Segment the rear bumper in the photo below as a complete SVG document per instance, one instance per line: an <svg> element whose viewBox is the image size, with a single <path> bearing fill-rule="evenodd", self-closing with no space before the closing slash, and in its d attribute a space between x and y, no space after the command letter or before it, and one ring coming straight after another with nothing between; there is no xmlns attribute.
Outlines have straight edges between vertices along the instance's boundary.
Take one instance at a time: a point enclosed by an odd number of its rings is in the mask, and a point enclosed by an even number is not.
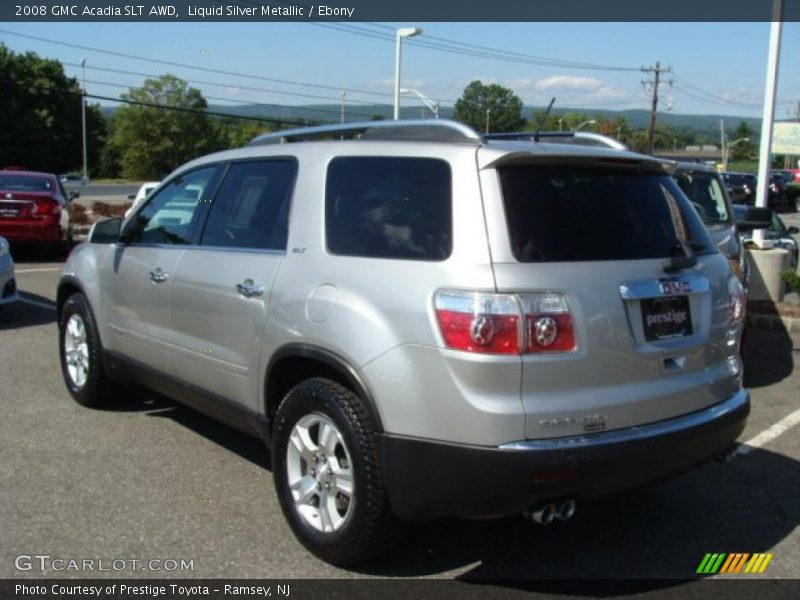
<svg viewBox="0 0 800 600"><path fill-rule="evenodd" d="M59 222L52 223L48 223L25 221L27 222L0 222L0 236L4 237L13 244L55 243L64 239L64 232Z"/></svg>
<svg viewBox="0 0 800 600"><path fill-rule="evenodd" d="M379 434L383 470L393 510L402 518L418 520L447 516L481 516L515 514L541 501L567 497L584 500L615 494L660 480L687 470L724 453L742 432L750 409L749 392L740 390L730 398L716 405L691 414L647 425L595 434L537 441L528 440L491 448L442 443L385 434Z"/></svg>

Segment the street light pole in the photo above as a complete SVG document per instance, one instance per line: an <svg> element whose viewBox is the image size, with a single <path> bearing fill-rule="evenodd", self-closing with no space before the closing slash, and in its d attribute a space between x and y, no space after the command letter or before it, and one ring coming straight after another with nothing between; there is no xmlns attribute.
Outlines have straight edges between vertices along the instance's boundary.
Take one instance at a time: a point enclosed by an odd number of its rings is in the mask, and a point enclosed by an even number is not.
<svg viewBox="0 0 800 600"><path fill-rule="evenodd" d="M486 111L486 116L485 133L488 134L489 132L489 123L491 108L487 108Z"/></svg>
<svg viewBox="0 0 800 600"><path fill-rule="evenodd" d="M588 120L579 124L574 130L576 132L580 130L583 127L587 125L591 125L596 124L596 120Z"/></svg>
<svg viewBox="0 0 800 600"><path fill-rule="evenodd" d="M346 92L342 90L341 95L341 108L340 123L344 125L345 119L345 102Z"/></svg>
<svg viewBox="0 0 800 600"><path fill-rule="evenodd" d="M84 181L88 180L87 165L87 142L86 119L86 87L85 70L86 60L85 58L81 60L82 76L82 91L81 98L82 120L82 138L83 160L83 171L82 173Z"/></svg>
<svg viewBox="0 0 800 600"><path fill-rule="evenodd" d="M418 28L401 28L396 30L395 84L394 93L394 120L399 120L400 93L401 54L401 41L403 38L416 36L422 33L422 29Z"/></svg>

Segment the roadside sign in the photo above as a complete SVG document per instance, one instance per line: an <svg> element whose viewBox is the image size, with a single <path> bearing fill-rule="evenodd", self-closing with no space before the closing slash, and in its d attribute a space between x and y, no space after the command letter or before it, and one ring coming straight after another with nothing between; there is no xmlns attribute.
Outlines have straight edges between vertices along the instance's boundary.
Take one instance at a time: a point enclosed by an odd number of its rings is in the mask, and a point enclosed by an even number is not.
<svg viewBox="0 0 800 600"><path fill-rule="evenodd" d="M800 123L796 122L776 122L774 126L772 145L772 154L796 155L800 155Z"/></svg>

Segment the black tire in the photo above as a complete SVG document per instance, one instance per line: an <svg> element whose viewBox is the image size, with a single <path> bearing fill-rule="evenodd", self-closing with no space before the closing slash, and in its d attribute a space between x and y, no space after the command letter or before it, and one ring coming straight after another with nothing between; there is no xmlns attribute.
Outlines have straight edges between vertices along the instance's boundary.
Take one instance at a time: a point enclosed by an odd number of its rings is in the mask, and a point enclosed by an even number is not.
<svg viewBox="0 0 800 600"><path fill-rule="evenodd" d="M64 304L59 322L59 352L63 376L67 387L71 395L79 404L89 407L98 407L114 401L118 397L119 387L109 379L105 370L102 359L102 348L95 321L86 297L80 293L75 293L70 296ZM84 325L86 347L85 358L88 364L85 381L77 382L74 376L70 374L65 343L67 336L67 329L73 316L77 316Z"/></svg>
<svg viewBox="0 0 800 600"><path fill-rule="evenodd" d="M338 566L353 565L375 557L390 549L396 543L400 530L400 523L391 512L374 440L374 427L360 398L346 387L327 379L313 378L296 385L285 397L277 410L273 440L273 474L276 490L284 515L297 538L313 554L325 561ZM287 458L291 434L296 424L305 417L321 414L334 423L347 448L352 463L353 493L349 514L338 530L326 532L315 529L296 507L289 481Z"/></svg>

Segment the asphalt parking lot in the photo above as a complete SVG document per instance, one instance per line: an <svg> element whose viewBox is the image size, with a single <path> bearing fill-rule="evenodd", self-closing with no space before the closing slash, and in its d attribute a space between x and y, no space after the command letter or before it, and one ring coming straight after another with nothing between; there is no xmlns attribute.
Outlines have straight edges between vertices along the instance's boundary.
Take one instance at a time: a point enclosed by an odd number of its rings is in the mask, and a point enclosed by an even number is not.
<svg viewBox="0 0 800 600"><path fill-rule="evenodd" d="M775 554L763 577L796 578L800 557L800 425L796 425L800 403L800 338L776 331L752 330L746 359L746 385L751 389L753 412L741 441L758 440L726 463L711 463L678 478L624 497L579 507L574 520L549 527L533 526L520 518L486 521L444 520L411 528L407 541L393 554L353 571L334 568L312 557L296 542L283 518L273 491L269 453L260 442L159 396L137 391L108 410L89 410L72 402L61 379L53 304L60 265L40 256L17 256L17 277L23 300L0 311L0 465L0 577L97 577L97 572L17 571L14 559L20 555L46 554L56 559L193 560L192 571L126 569L101 575L122 577L275 578L427 577L472 579L609 578L691 578L706 552L769 552Z"/></svg>

